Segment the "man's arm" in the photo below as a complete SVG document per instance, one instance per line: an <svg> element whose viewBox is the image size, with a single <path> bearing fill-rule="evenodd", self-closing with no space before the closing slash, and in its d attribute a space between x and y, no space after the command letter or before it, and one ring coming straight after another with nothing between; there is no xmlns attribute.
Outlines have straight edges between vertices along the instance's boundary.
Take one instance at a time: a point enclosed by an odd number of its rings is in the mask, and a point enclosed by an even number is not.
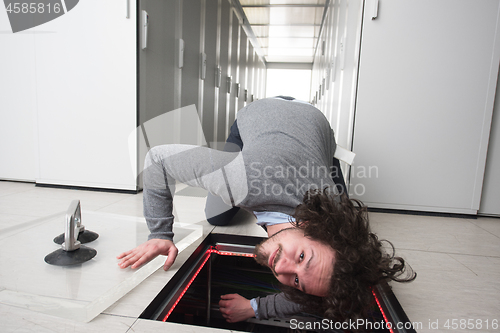
<svg viewBox="0 0 500 333"><path fill-rule="evenodd" d="M249 300L243 297L238 294L229 294L225 295L221 295L221 299L219 302L219 306L222 316L230 323L244 321L255 316L254 310L251 305Z"/></svg>
<svg viewBox="0 0 500 333"><path fill-rule="evenodd" d="M243 321L256 316L258 319L281 318L286 318L298 314L302 312L301 307L297 304L287 299L283 293L279 293L266 296L267 297L258 297L252 300L249 300L237 294L222 295L219 304L222 315L229 322L234 322ZM255 308L252 306L251 302L254 302Z"/></svg>
<svg viewBox="0 0 500 333"><path fill-rule="evenodd" d="M259 297L255 298L257 305L258 309L256 314L259 319L266 319L276 317L280 318L284 318L301 313L302 311L301 306L287 299L284 293L277 293L263 297Z"/></svg>
<svg viewBox="0 0 500 333"><path fill-rule="evenodd" d="M164 255L168 256L164 266L164 270L168 270L175 261L178 251L173 242L173 225L174 217L172 213L173 209L173 194L175 191L175 180L165 174L161 155L151 150L146 157L145 165L143 173L143 200L144 214L150 233L148 237L148 241L131 250L122 253L116 258L120 260L118 264L120 268L126 268L130 266L133 269L137 268L153 259L159 255Z"/></svg>
<svg viewBox="0 0 500 333"><path fill-rule="evenodd" d="M143 194L144 200L144 215L151 233L147 242L130 251L124 252L118 256L120 267L125 268L129 266L135 268L161 254L169 256L163 268L168 269L173 263L177 254L177 249L173 243L173 195L175 191L175 184L176 180L188 185L203 188L217 196L221 197L226 203L239 200L234 198L229 190L230 186L226 181L226 174L231 185L237 188L243 186L239 182L246 182L246 175L242 158L240 153L223 152L208 148L186 145L165 145L152 148L147 155L143 174L144 184Z"/></svg>
<svg viewBox="0 0 500 333"><path fill-rule="evenodd" d="M134 249L124 252L117 257L117 259L121 259L118 264L120 268L125 268L130 266L133 269L137 268L153 259L159 255L163 255L167 256L164 266L164 270L168 270L174 263L178 253L178 250L172 241L160 239L152 239L144 243Z"/></svg>

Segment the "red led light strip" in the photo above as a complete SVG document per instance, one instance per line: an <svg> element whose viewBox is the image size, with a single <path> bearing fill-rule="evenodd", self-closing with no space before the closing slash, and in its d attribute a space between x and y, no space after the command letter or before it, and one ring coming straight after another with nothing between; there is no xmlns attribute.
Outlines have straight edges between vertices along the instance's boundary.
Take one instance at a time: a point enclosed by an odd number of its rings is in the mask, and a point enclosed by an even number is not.
<svg viewBox="0 0 500 333"><path fill-rule="evenodd" d="M175 308L189 288L190 286L204 266L210 257L212 253L215 253L219 255L237 256L254 257L256 256L252 254L235 253L231 252L220 251L214 248L214 247L210 247L205 253L205 254L209 253L201 265L190 280L172 307L162 321L165 322L171 314Z"/></svg>
<svg viewBox="0 0 500 333"><path fill-rule="evenodd" d="M219 255L237 256L254 257L256 256L253 254L248 254L220 251L212 247L205 252L205 254L209 253L201 265L191 279L174 304L167 314L163 319L163 322L167 322L166 321L182 298L189 288L190 286L204 266L210 257L213 252ZM382 308L377 296L375 292L372 287L372 293L381 312L386 323L389 323L388 319L385 313ZM391 333L394 333L392 326L389 329Z"/></svg>
<svg viewBox="0 0 500 333"><path fill-rule="evenodd" d="M389 324L388 318L387 317L383 310L378 298L373 288L371 288L372 292L373 295L380 310L387 325L388 324ZM390 327L388 327L391 333L395 333L394 332L392 328L392 322Z"/></svg>

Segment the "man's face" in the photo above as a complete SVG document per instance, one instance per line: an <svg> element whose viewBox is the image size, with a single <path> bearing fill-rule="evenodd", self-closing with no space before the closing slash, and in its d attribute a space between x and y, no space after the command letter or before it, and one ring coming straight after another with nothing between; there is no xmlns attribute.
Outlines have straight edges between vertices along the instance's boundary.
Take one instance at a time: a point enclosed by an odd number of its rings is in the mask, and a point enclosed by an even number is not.
<svg viewBox="0 0 500 333"><path fill-rule="evenodd" d="M289 228L282 230L255 247L255 253L257 262L270 268L281 283L288 286L294 287L308 294L319 296L325 296L328 290L335 260L335 251L331 247L313 239L305 237L302 229L296 228Z"/></svg>

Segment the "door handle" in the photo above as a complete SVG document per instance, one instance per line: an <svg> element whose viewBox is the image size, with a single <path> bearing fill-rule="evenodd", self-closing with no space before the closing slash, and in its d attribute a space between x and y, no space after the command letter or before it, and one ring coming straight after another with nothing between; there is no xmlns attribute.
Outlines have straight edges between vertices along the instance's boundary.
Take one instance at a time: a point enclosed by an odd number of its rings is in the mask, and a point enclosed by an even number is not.
<svg viewBox="0 0 500 333"><path fill-rule="evenodd" d="M378 16L378 14L379 0L372 0L372 9L371 17L372 15L372 20L376 19Z"/></svg>

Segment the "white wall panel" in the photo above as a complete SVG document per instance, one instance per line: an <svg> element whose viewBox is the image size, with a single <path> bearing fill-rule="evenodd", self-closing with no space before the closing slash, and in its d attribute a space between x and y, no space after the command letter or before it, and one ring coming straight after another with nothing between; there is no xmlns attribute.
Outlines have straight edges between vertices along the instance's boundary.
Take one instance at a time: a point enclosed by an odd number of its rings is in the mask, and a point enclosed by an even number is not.
<svg viewBox="0 0 500 333"><path fill-rule="evenodd" d="M497 84L496 99L493 114L492 121L486 164L479 214L488 215L500 216L500 134L500 85Z"/></svg>
<svg viewBox="0 0 500 333"><path fill-rule="evenodd" d="M318 94L317 107L325 114L335 132L337 143L347 149L351 149L355 108L356 88L358 73L358 59L361 34L362 10L362 2L357 1L338 0L330 2L326 22L322 30L320 41L325 41L325 53L321 52L321 42L316 52L313 70L313 82L311 91ZM348 177L348 169L346 163L341 163L345 177Z"/></svg>
<svg viewBox="0 0 500 333"><path fill-rule="evenodd" d="M474 214L478 211L500 54L498 37L499 0L448 0L392 1L380 1L378 17L372 20L369 7L373 1L366 2L361 51L356 118L353 148L357 155L353 166L352 185L358 186L359 198L372 207L435 211ZM371 166L373 174L363 173Z"/></svg>
<svg viewBox="0 0 500 333"><path fill-rule="evenodd" d="M219 52L219 65L221 72L221 78L218 98L217 123L217 132L215 135L215 142L225 142L227 135L226 136L227 120L229 111L229 98L227 81L227 77L231 75L230 70L230 52L231 50L229 41L231 28L230 23L230 17L232 14L230 3L226 0L222 0L220 4L220 14L219 41L220 45Z"/></svg>
<svg viewBox="0 0 500 333"><path fill-rule="evenodd" d="M229 101L228 115L227 119L226 138L229 134L229 130L235 119L237 110L237 93L236 88L239 81L239 53L240 45L239 47L240 37L240 25L239 20L233 9L231 12L231 40L230 42L231 46L230 57L231 61L230 65L231 69L231 77L232 83L230 96Z"/></svg>
<svg viewBox="0 0 500 333"><path fill-rule="evenodd" d="M39 160L36 181L41 183L136 190L135 170L129 155L128 137L136 127L137 112L136 91L136 22L134 14L126 20L124 5L121 1L106 1L89 0L81 2L67 14L35 29L37 103ZM131 13L135 13L135 3L131 2Z"/></svg>
<svg viewBox="0 0 500 333"><path fill-rule="evenodd" d="M245 106L245 91L247 88L248 66L248 48L249 42L245 33L244 29L240 25L240 38L239 45L240 43L239 54L239 63L238 61L239 73L238 79L240 90L237 105L237 111L241 109Z"/></svg>
<svg viewBox="0 0 500 333"><path fill-rule="evenodd" d="M35 155L36 97L35 64L35 36L33 32L24 32L15 34L9 33L11 29L6 11L0 9L0 43L2 50L0 58L0 154L2 162L0 164L0 179L9 179L29 181L35 181Z"/></svg>

